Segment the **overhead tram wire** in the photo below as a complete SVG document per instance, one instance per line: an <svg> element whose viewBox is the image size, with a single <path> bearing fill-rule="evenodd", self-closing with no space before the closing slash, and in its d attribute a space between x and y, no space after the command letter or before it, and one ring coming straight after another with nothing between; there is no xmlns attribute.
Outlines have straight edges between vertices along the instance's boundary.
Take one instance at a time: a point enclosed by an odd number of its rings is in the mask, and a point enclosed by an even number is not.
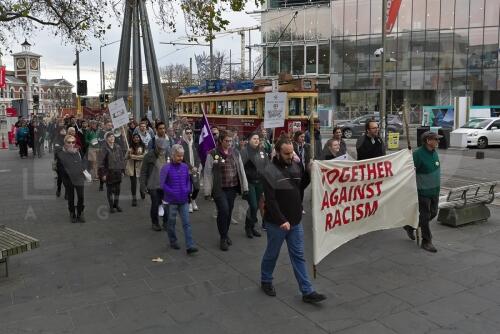
<svg viewBox="0 0 500 334"><path fill-rule="evenodd" d="M297 16L299 12L297 11L296 10L294 14L288 23L282 31L280 35L272 47L275 47L281 39L288 28L292 22L293 21L294 21ZM256 71L252 79L253 81L261 69L265 62L268 56L268 53L266 53L266 54L257 70Z"/></svg>

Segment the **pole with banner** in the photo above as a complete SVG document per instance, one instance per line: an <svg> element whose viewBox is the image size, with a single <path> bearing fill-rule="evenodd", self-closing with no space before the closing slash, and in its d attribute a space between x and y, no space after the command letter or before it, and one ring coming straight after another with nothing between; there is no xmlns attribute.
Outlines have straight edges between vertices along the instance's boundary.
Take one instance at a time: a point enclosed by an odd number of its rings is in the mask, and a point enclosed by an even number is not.
<svg viewBox="0 0 500 334"><path fill-rule="evenodd" d="M273 128L273 139L275 140L274 134L275 128L283 127L285 122L286 105L287 97L287 92L278 92L278 83L276 79L273 83L273 92L267 93L265 94L264 123L264 129Z"/></svg>
<svg viewBox="0 0 500 334"><path fill-rule="evenodd" d="M125 134L126 132L124 127L128 124L129 120L127 108L123 98L121 98L109 103L108 108L110 116L114 129L119 129L125 137L126 144L129 149L128 139Z"/></svg>

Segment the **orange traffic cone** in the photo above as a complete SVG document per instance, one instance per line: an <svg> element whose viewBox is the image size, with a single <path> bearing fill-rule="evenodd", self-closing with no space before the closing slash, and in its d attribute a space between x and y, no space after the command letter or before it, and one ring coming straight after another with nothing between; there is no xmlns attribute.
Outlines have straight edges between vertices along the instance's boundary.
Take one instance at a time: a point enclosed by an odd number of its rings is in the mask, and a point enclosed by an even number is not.
<svg viewBox="0 0 500 334"><path fill-rule="evenodd" d="M8 148L5 140L4 134L2 134L2 136L1 149L6 149Z"/></svg>

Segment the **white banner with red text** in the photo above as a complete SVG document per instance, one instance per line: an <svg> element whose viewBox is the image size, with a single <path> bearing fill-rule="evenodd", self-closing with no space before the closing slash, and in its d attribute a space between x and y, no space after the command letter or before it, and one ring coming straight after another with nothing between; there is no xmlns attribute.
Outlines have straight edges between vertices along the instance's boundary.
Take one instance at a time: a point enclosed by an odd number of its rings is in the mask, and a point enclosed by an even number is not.
<svg viewBox="0 0 500 334"><path fill-rule="evenodd" d="M337 160L321 161L315 160L312 165L311 174L312 184L313 238L313 257L315 265L334 250L349 241L361 235L374 231L399 227L409 225L416 228L418 224L418 200L414 165L411 151L403 150L396 153L376 158L360 161Z"/></svg>

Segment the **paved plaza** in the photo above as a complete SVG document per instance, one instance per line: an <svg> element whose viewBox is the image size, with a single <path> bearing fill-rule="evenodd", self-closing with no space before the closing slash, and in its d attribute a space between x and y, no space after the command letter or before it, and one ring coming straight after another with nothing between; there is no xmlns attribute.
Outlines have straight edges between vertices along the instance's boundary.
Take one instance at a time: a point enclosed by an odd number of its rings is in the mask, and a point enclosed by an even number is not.
<svg viewBox="0 0 500 334"><path fill-rule="evenodd" d="M85 187L87 224L70 224L64 199L55 197L55 182L50 157L20 160L16 151L0 150L0 184L1 190L0 223L40 239L40 248L11 258L9 278L3 277L3 265L0 265L0 334L40 333L121 333L161 334L208 333L288 333L390 334L431 333L500 333L500 206L490 205L492 216L487 222L452 228L433 222L432 227L437 254L426 253L408 239L402 229L381 231L359 237L333 252L318 267L318 277L312 282L318 291L327 295L328 299L319 305L303 304L284 246L275 273L276 298L267 297L260 289L260 262L267 238L246 239L244 232L243 218L247 205L239 198L235 210L236 224L231 225L230 235L234 243L228 252L219 251L214 204L199 198L200 211L191 214L194 238L201 252L189 257L184 250L167 249L166 232L155 232L150 229L148 197L135 208L130 206L128 178L122 184L122 213L108 214L104 192L99 192L96 182ZM490 180L500 180L498 149L486 150L486 159L476 160L472 151L440 151L443 169L443 188ZM310 198L306 194L304 219L308 264L312 276L312 256ZM160 256L164 262L151 262Z"/></svg>

